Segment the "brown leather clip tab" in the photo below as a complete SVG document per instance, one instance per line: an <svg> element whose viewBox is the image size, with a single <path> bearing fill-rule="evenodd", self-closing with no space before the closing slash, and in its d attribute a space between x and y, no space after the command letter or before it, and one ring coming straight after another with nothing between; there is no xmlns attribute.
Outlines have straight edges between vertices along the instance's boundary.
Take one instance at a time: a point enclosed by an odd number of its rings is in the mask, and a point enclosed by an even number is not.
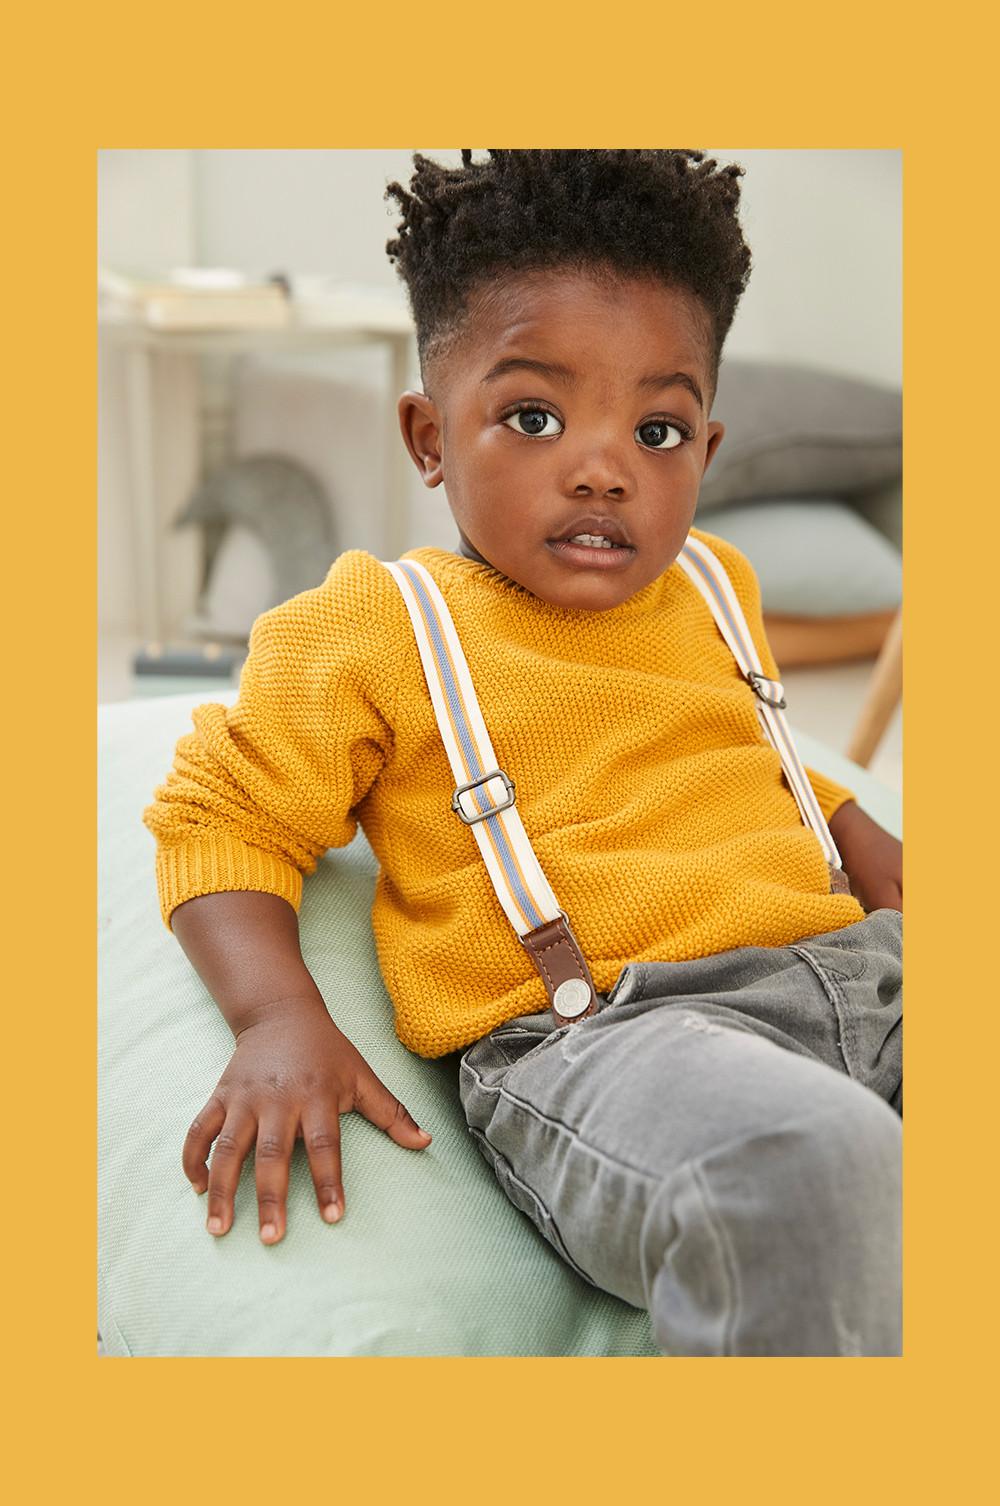
<svg viewBox="0 0 1000 1506"><path fill-rule="evenodd" d="M561 1023L573 1023L596 1012L598 1002L591 975L567 920L561 917L541 926L519 938L542 978L554 1014Z"/></svg>
<svg viewBox="0 0 1000 1506"><path fill-rule="evenodd" d="M831 862L827 862L830 874L830 893L851 893L848 875L844 870Z"/></svg>

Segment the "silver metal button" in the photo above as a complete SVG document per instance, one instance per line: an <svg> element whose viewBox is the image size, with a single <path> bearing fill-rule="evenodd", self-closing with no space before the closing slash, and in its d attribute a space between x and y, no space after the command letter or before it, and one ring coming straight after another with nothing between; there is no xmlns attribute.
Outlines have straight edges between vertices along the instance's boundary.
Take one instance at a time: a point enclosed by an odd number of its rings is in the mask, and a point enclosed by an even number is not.
<svg viewBox="0 0 1000 1506"><path fill-rule="evenodd" d="M591 1000L591 989L583 979L576 978L563 981L555 991L553 999L554 1008L562 1017L571 1018L584 1014Z"/></svg>

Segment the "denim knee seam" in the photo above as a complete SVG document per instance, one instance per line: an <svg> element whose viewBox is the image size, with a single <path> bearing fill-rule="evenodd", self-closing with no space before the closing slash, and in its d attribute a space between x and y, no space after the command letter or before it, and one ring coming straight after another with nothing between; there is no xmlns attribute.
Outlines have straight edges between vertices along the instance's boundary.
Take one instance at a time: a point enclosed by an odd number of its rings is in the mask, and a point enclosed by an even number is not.
<svg viewBox="0 0 1000 1506"><path fill-rule="evenodd" d="M701 1163L698 1159L691 1162L692 1182L702 1203L706 1220L720 1253L720 1264L726 1275L729 1293L728 1313L724 1325L723 1356L733 1353L732 1339L739 1313L740 1290L735 1252L724 1225L711 1202L710 1193Z"/></svg>
<svg viewBox="0 0 1000 1506"><path fill-rule="evenodd" d="M718 1266L724 1278L726 1291L725 1314L721 1327L720 1356L734 1355L733 1339L740 1308L740 1287L735 1253L722 1221L717 1214L701 1163L703 1156L688 1158L664 1181L658 1196L667 1198L673 1205L678 1184L686 1180L695 1195L701 1208L704 1222L716 1254ZM662 1253L658 1270L650 1275L643 1258L643 1273L649 1311L655 1321L657 1306L653 1298L656 1280L666 1272L666 1261ZM670 1336L656 1332L657 1341L662 1344L664 1353L670 1352L666 1345Z"/></svg>
<svg viewBox="0 0 1000 1506"><path fill-rule="evenodd" d="M664 1197L672 1203L681 1187L687 1186L695 1195L706 1233L717 1256L720 1270L725 1280L725 1316L720 1328L723 1355L743 1353L733 1345L742 1308L740 1270L735 1246L723 1220L719 1217L706 1166L711 1160L736 1147L742 1147L810 1123L818 1125L831 1117L831 1109L821 1109L791 1116L752 1135L732 1137L698 1153L682 1162L664 1181L657 1198ZM838 1348L830 1352L844 1354L863 1352L857 1348L857 1336L845 1329L835 1310L834 1318L838 1326ZM652 1299L657 1273L650 1273L644 1256L643 1275L651 1312L655 1314L656 1306ZM868 1089L861 1090L883 1110L889 1107ZM668 1354L670 1335L657 1331L657 1338ZM665 1269L665 1247L659 1270ZM891 1123L891 1109L884 1120Z"/></svg>

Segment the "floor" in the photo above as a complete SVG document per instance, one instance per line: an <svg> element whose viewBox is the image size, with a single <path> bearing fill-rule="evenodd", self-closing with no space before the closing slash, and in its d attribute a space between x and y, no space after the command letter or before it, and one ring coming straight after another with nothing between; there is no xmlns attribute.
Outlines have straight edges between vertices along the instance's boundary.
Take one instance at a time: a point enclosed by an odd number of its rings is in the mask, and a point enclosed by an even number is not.
<svg viewBox="0 0 1000 1506"><path fill-rule="evenodd" d="M869 659L839 664L786 670L782 676L791 724L841 752L845 750L862 704L875 660ZM868 767L876 779L899 794L903 791L903 711L899 705Z"/></svg>
<svg viewBox="0 0 1000 1506"><path fill-rule="evenodd" d="M874 661L870 659L812 668L789 669L783 676L791 724L843 753L861 706ZM137 692L130 669L132 657L141 641L127 636L105 636L99 639L98 666L98 699L101 703L131 699ZM902 789L902 709L898 708L869 767L876 778L899 793ZM208 700L229 682L207 680L178 682L145 678L140 689L142 694L172 693L182 689L202 690Z"/></svg>

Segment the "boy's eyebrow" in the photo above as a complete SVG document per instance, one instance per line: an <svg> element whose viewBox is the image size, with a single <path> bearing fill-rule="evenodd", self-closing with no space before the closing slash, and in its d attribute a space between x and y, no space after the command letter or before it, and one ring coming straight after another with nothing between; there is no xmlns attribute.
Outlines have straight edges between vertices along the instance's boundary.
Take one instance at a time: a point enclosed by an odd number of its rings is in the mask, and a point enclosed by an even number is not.
<svg viewBox="0 0 1000 1506"><path fill-rule="evenodd" d="M641 378L638 384L640 389L650 391L658 391L670 386L679 385L687 389L697 401L700 408L705 408L701 392L697 384L689 374L681 371L668 374L651 375Z"/></svg>
<svg viewBox="0 0 1000 1506"><path fill-rule="evenodd" d="M571 384L577 381L576 373L569 368L559 363L550 363L530 358L510 357L497 362L483 377L482 382L487 383L515 370L527 370Z"/></svg>
<svg viewBox="0 0 1000 1506"><path fill-rule="evenodd" d="M497 362L482 379L483 384L493 381L512 371L527 370L573 386L577 380L577 373L564 365L523 357L510 357ZM687 389L703 410L704 404L701 392L695 380L686 372L679 371L671 373L649 375L640 379L636 386L642 391L659 391L670 386L679 385Z"/></svg>

